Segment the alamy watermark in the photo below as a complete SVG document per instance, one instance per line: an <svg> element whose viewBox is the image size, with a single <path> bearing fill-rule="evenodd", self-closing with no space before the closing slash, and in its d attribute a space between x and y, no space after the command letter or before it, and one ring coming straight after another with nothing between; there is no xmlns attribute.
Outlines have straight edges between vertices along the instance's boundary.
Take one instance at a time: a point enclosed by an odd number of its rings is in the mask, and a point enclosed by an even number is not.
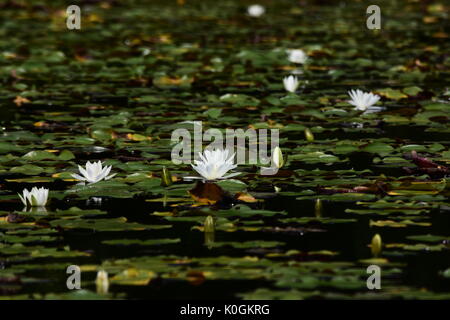
<svg viewBox="0 0 450 320"><path fill-rule="evenodd" d="M249 128L244 131L243 129L230 129L220 130L215 128L211 128L203 132L203 126L202 121L193 121L193 137L187 128L178 128L172 132L171 141L176 145L172 148L171 155L172 162L177 165L182 163L186 164L190 164L199 159L199 155L202 151L202 146L204 141L210 142L204 150L226 149L236 154L236 164L252 164L261 166L260 175L274 175L278 172L278 168L274 165L273 158L269 154L277 147L279 147L279 129L257 129ZM271 164L268 168L264 166Z"/></svg>
<svg viewBox="0 0 450 320"><path fill-rule="evenodd" d="M370 14L366 21L366 25L369 30L377 29L381 29L381 10L379 6L377 5L371 5L367 7L366 14Z"/></svg>
<svg viewBox="0 0 450 320"><path fill-rule="evenodd" d="M67 18L66 25L69 30L81 30L81 10L79 6L75 5L71 5L67 7L66 12ZM366 10L366 14L371 15L367 18L366 23L367 28L371 30L376 29L381 29L381 8L377 5L369 5ZM259 8L254 10L260 10Z"/></svg>
<svg viewBox="0 0 450 320"><path fill-rule="evenodd" d="M66 273L71 275L67 278L66 285L69 290L74 290L74 289L78 290L81 289L81 270L79 266L75 265L71 265L67 267L66 272Z"/></svg>
<svg viewBox="0 0 450 320"><path fill-rule="evenodd" d="M370 291L375 289L380 290L381 288L381 269L379 266L375 265L369 265L366 270L368 274L371 274L368 278L366 282L367 287Z"/></svg>
<svg viewBox="0 0 450 320"><path fill-rule="evenodd" d="M81 10L79 6L75 5L70 5L66 10L67 19L66 21L66 25L69 30L80 30L81 28Z"/></svg>

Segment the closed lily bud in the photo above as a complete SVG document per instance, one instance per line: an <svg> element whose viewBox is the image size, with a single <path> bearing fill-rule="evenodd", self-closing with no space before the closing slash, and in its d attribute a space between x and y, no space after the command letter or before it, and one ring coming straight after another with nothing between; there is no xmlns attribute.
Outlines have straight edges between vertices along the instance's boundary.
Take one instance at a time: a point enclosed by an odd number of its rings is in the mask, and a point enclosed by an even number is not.
<svg viewBox="0 0 450 320"><path fill-rule="evenodd" d="M172 177L170 171L165 167L163 167L161 181L161 185L165 187L170 186L172 183Z"/></svg>
<svg viewBox="0 0 450 320"><path fill-rule="evenodd" d="M211 233L215 231L215 225L214 220L212 216L207 216L204 223L204 232L207 233Z"/></svg>
<svg viewBox="0 0 450 320"><path fill-rule="evenodd" d="M323 207L321 199L316 199L315 206L315 216L318 218L322 217L322 213Z"/></svg>
<svg viewBox="0 0 450 320"><path fill-rule="evenodd" d="M371 251L373 256L375 257L379 256L382 250L382 240L379 234L377 234L372 238L371 245Z"/></svg>
<svg viewBox="0 0 450 320"><path fill-rule="evenodd" d="M212 249L215 239L215 233L213 232L205 232L204 235L204 244L208 249Z"/></svg>
<svg viewBox="0 0 450 320"><path fill-rule="evenodd" d="M310 129L308 128L307 127L304 131L305 137L308 142L313 142L314 140L314 136Z"/></svg>
<svg viewBox="0 0 450 320"><path fill-rule="evenodd" d="M283 156L281 149L277 146L273 151L272 156L272 161L276 168L280 168L284 165L284 161Z"/></svg>
<svg viewBox="0 0 450 320"><path fill-rule="evenodd" d="M108 274L106 271L102 270L101 270L97 272L96 283L97 293L101 294L105 294L108 293L109 285Z"/></svg>

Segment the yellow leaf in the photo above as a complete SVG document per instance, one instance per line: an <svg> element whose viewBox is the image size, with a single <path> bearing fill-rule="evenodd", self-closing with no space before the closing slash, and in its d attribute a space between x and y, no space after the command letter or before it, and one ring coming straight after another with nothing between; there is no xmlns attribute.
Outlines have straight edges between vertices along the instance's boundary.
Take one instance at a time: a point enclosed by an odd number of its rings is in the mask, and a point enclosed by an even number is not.
<svg viewBox="0 0 450 320"><path fill-rule="evenodd" d="M28 103L32 102L28 99L20 96L16 96L15 100L13 101L16 105L20 107L23 103Z"/></svg>
<svg viewBox="0 0 450 320"><path fill-rule="evenodd" d="M239 193L236 193L235 197L237 200L249 203L254 203L259 201L256 199L251 195L247 193L241 192L237 192Z"/></svg>

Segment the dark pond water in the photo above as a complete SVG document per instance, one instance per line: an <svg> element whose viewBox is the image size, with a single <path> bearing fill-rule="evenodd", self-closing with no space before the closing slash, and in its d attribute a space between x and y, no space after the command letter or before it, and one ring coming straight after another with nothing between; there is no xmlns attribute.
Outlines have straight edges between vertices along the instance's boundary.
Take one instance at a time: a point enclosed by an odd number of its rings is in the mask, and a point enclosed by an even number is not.
<svg viewBox="0 0 450 320"><path fill-rule="evenodd" d="M77 1L81 9L81 30L66 29L66 1L31 1L9 0L0 3L0 298L4 299L243 299L450 299L450 206L448 201L450 154L450 53L447 3L443 1L378 1L382 19L381 31L366 28L366 4L359 1L259 1L266 11L260 18L247 15L248 1L93 1ZM215 204L204 204L211 195L189 193L197 184L182 178L196 174L188 164L175 165L171 160L171 133L185 121L202 121L203 129L280 129L280 146L286 162L276 176L261 176L257 165L238 165L239 176L216 183L224 193ZM113 167L114 179L81 186L71 175L87 162L100 160ZM356 112L348 102L348 89L368 90L380 95L381 112L368 113ZM50 202L44 208L24 208L17 194L34 186L50 188ZM381 290L369 290L367 284L369 264L381 267ZM66 284L70 264L81 268L81 290L69 290ZM296 94L286 94L281 80L294 72L302 82ZM309 55L306 64L293 64L287 58L286 49L302 49ZM100 270L108 272L108 291L102 290L95 278ZM214 218L215 232L204 232L203 227L208 215ZM162 168L168 168L172 183L166 186ZM310 129L315 138L308 140L304 130ZM371 241L381 237L380 251Z"/></svg>

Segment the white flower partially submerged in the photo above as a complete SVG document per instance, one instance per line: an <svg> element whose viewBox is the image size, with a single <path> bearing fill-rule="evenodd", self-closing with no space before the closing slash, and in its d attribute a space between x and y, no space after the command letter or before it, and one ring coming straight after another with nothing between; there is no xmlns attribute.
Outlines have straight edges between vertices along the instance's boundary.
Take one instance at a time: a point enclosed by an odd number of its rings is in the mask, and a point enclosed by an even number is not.
<svg viewBox="0 0 450 320"><path fill-rule="evenodd" d="M288 55L288 60L293 63L299 64L303 64L307 61L308 57L306 53L303 50L299 49L288 49L290 50L286 50L286 51Z"/></svg>
<svg viewBox="0 0 450 320"><path fill-rule="evenodd" d="M35 187L33 187L30 192L26 189L23 190L23 196L19 195L20 198L25 207L29 206L34 207L42 207L46 205L48 198L49 189L45 189L44 187L39 188Z"/></svg>
<svg viewBox="0 0 450 320"><path fill-rule="evenodd" d="M113 167L111 166L107 166L103 167L101 161L90 163L89 160L86 164L86 170L82 166L78 166L80 173L83 175L81 176L77 174L72 174L72 177L79 180L84 181L91 183L95 183L103 180L107 180L115 176L117 174L108 175Z"/></svg>
<svg viewBox="0 0 450 320"><path fill-rule="evenodd" d="M249 6L247 10L248 14L253 17L259 17L265 13L265 8L262 6L258 4L254 4L254 5Z"/></svg>
<svg viewBox="0 0 450 320"><path fill-rule="evenodd" d="M241 173L232 173L225 176L228 171L233 169L238 166L234 163L234 153L230 156L228 150L217 149L212 151L206 149L203 154L199 153L200 160L195 160L195 165L192 165L193 169L199 173L205 180L227 179L235 176ZM201 179L203 178L197 177L188 177L191 179Z"/></svg>
<svg viewBox="0 0 450 320"><path fill-rule="evenodd" d="M352 99L347 102L354 106L356 110L365 111L372 106L378 102L380 98L381 97L372 93L367 93L362 91L358 89L359 90L350 90L348 93L351 98Z"/></svg>
<svg viewBox="0 0 450 320"><path fill-rule="evenodd" d="M295 93L299 85L299 81L297 77L292 75L283 78L283 84L286 91L293 93Z"/></svg>

